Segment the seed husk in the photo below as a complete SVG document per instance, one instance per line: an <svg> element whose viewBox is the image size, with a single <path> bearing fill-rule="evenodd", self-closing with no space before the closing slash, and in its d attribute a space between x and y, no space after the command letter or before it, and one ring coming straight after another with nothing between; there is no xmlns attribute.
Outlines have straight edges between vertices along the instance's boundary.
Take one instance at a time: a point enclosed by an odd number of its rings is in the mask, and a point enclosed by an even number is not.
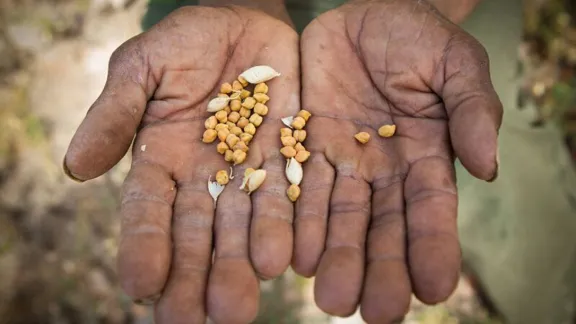
<svg viewBox="0 0 576 324"><path fill-rule="evenodd" d="M256 101L260 103L265 104L270 100L269 96L263 93L255 93L253 96L253 97Z"/></svg>
<svg viewBox="0 0 576 324"><path fill-rule="evenodd" d="M299 162L294 158L289 158L291 159L288 159L285 171L286 176L288 180L291 184L299 185L301 183L303 176L303 171L301 163Z"/></svg>
<svg viewBox="0 0 576 324"><path fill-rule="evenodd" d="M281 120L285 126L286 124L286 126L291 129L293 128L292 123L294 119L294 117L290 116L288 117L282 118Z"/></svg>
<svg viewBox="0 0 576 324"><path fill-rule="evenodd" d="M228 145L224 142L220 142L217 146L217 152L221 154L225 154L225 152L229 149Z"/></svg>
<svg viewBox="0 0 576 324"><path fill-rule="evenodd" d="M267 106L261 103L256 103L253 109L254 113L256 113L262 116L263 116L267 115L269 110Z"/></svg>
<svg viewBox="0 0 576 324"><path fill-rule="evenodd" d="M358 142L363 143L361 144L366 144L370 139L370 134L366 132L362 132L358 133L354 136Z"/></svg>
<svg viewBox="0 0 576 324"><path fill-rule="evenodd" d="M249 121L257 127L258 127L262 124L263 120L263 119L259 114L255 113L254 113L250 116Z"/></svg>
<svg viewBox="0 0 576 324"><path fill-rule="evenodd" d="M247 168L241 187L240 185L240 190L246 191L249 195L260 187L266 178L266 171L262 169L256 170L252 169L249 173Z"/></svg>
<svg viewBox="0 0 576 324"><path fill-rule="evenodd" d="M207 111L210 112L214 113L223 109L227 106L230 99L227 95L226 97L217 97L212 99L208 104Z"/></svg>
<svg viewBox="0 0 576 324"><path fill-rule="evenodd" d="M291 136L285 136L281 137L282 146L289 146L293 147L295 146L297 142L295 138Z"/></svg>
<svg viewBox="0 0 576 324"><path fill-rule="evenodd" d="M294 184L292 184L287 190L287 195L290 200L290 201L295 202L297 201L301 193L301 190L299 186Z"/></svg>
<svg viewBox="0 0 576 324"><path fill-rule="evenodd" d="M391 137L395 134L396 129L396 125L384 125L380 127L378 131L379 136L384 137L386 138Z"/></svg>
<svg viewBox="0 0 576 324"><path fill-rule="evenodd" d="M208 129L203 133L203 137L202 141L205 143L210 143L214 142L217 137L217 132L213 129Z"/></svg>
<svg viewBox="0 0 576 324"><path fill-rule="evenodd" d="M219 130L217 135L219 139L219 140L224 142L230 133L229 129L227 127L224 129Z"/></svg>
<svg viewBox="0 0 576 324"><path fill-rule="evenodd" d="M237 165L243 163L245 160L247 155L246 152L245 152L241 150L235 150L233 153L233 157L234 165Z"/></svg>
<svg viewBox="0 0 576 324"><path fill-rule="evenodd" d="M305 150L302 150L297 152L295 158L298 162L302 163L306 162L309 158L311 154L311 153Z"/></svg>
<svg viewBox="0 0 576 324"><path fill-rule="evenodd" d="M288 136L292 136L293 134L293 132L291 128L281 128L280 131L280 136L283 137Z"/></svg>
<svg viewBox="0 0 576 324"><path fill-rule="evenodd" d="M294 147L290 146L284 146L280 151L283 156L287 158L292 158L296 156L296 151Z"/></svg>
<svg viewBox="0 0 576 324"><path fill-rule="evenodd" d="M221 185L225 185L229 183L229 179L228 172L225 170L221 170L216 173L216 181Z"/></svg>
<svg viewBox="0 0 576 324"><path fill-rule="evenodd" d="M223 83L221 86L220 93L229 94L231 91L232 93L232 85L229 83Z"/></svg>
<svg viewBox="0 0 576 324"><path fill-rule="evenodd" d="M295 139L299 142L304 142L307 136L307 132L304 130L295 130L293 135Z"/></svg>
<svg viewBox="0 0 576 324"><path fill-rule="evenodd" d="M249 123L249 121L247 117L242 116L238 121L236 124L238 127L242 128L246 127Z"/></svg>
<svg viewBox="0 0 576 324"><path fill-rule="evenodd" d="M256 99L253 97L247 97L242 103L242 107L249 109L255 108L254 107L256 103Z"/></svg>
<svg viewBox="0 0 576 324"><path fill-rule="evenodd" d="M254 91L255 95L257 93L267 94L269 89L266 83L260 83L255 86Z"/></svg>
<svg viewBox="0 0 576 324"><path fill-rule="evenodd" d="M311 113L309 111L305 110L300 110L297 115L299 117L301 117L307 122L311 116Z"/></svg>
<svg viewBox="0 0 576 324"><path fill-rule="evenodd" d="M302 130L305 126L306 122L304 118L298 116L294 118L291 124L292 127L297 130Z"/></svg>
<svg viewBox="0 0 576 324"><path fill-rule="evenodd" d="M220 184L216 181L211 181L211 177L209 177L208 182L208 189L209 193L213 199L214 201L214 209L216 209L216 206L218 197L222 192L225 188L225 186Z"/></svg>
<svg viewBox="0 0 576 324"><path fill-rule="evenodd" d="M280 73L275 70L269 66L261 65L259 66L255 66L248 69L239 75L248 82L252 84L257 84L268 81L272 79L281 75Z"/></svg>
<svg viewBox="0 0 576 324"><path fill-rule="evenodd" d="M210 116L210 117L206 119L205 124L204 124L206 129L215 129L216 125L217 127L218 122L215 116Z"/></svg>

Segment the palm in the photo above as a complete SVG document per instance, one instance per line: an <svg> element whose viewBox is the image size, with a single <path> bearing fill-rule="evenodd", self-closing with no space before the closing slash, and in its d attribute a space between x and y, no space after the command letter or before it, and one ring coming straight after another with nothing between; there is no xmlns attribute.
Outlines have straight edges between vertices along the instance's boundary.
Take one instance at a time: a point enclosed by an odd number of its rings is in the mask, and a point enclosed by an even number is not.
<svg viewBox="0 0 576 324"><path fill-rule="evenodd" d="M257 275L268 278L281 274L289 264L292 251L292 205L284 196L287 185L282 174L283 159L279 155L280 144L277 140L280 118L288 114L295 114L299 108L298 46L296 33L284 23L258 12L237 8L184 8L172 14L148 32L129 41L117 51L111 61L109 78L104 92L94 105L72 141L66 160L67 166L77 178L85 180L99 176L110 168L125 154L137 129L133 152L133 165L124 185L122 209L122 239L118 256L120 277L124 289L132 298L146 300L162 294L156 308L156 316L160 323L204 323L206 307L212 319L223 323L250 322L256 314L259 294ZM239 191L240 176L230 183L231 190L224 190L215 212L206 187L209 176L229 167L213 146L201 143L208 100L215 96L221 83L233 81L245 68L261 64L270 65L283 74L270 85L270 112L251 144L251 150L245 166L267 168L269 180L251 197ZM211 261L213 245L215 260Z"/></svg>
<svg viewBox="0 0 576 324"><path fill-rule="evenodd" d="M302 196L297 208L294 266L299 273L309 276L316 274L316 301L322 309L335 315L350 315L361 302L363 316L368 322L383 323L401 318L407 310L412 290L425 302L434 303L444 300L452 291L457 281L460 259L455 219L457 203L453 159L453 145L458 156L474 175L487 180L493 176L496 130L495 123L499 123L499 104L485 71L479 76L461 69L477 70L483 53L471 37L444 19L423 1L360 1L324 14L307 27L302 38L303 86L303 106L314 114L309 126L309 147L314 157L307 166ZM479 139L469 118L459 120L458 109L463 110L470 104L466 99L481 105L473 114L488 136ZM393 138L379 138L376 130L384 124L396 124L397 132ZM358 144L352 136L361 131L369 132L373 138L365 145ZM459 69L464 77L449 81L453 68ZM477 146L468 148L472 135Z"/></svg>

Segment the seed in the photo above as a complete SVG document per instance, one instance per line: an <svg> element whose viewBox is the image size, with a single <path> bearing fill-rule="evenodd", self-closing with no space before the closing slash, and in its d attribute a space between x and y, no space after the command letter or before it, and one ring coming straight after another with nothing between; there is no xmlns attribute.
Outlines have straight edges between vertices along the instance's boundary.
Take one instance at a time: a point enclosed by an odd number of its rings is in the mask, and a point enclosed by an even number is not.
<svg viewBox="0 0 576 324"><path fill-rule="evenodd" d="M223 83L221 86L220 92L226 94L232 92L232 85L229 83Z"/></svg>
<svg viewBox="0 0 576 324"><path fill-rule="evenodd" d="M215 114L216 119L222 123L226 123L227 121L227 113L225 111L221 110Z"/></svg>
<svg viewBox="0 0 576 324"><path fill-rule="evenodd" d="M228 128L227 124L223 123L220 123L215 126L215 130L218 131L225 129L229 129ZM215 116L214 118L216 118Z"/></svg>
<svg viewBox="0 0 576 324"><path fill-rule="evenodd" d="M256 131L256 128L254 124L250 123L245 127L244 128L244 132L249 134L254 135Z"/></svg>
<svg viewBox="0 0 576 324"><path fill-rule="evenodd" d="M247 118L249 118L251 114L251 110L248 109L244 107L242 107L239 112L240 116Z"/></svg>
<svg viewBox="0 0 576 324"><path fill-rule="evenodd" d="M219 111L223 109L227 106L230 99L226 96L225 98L223 97L217 97L211 100L208 104L207 111L210 112L214 112L212 113Z"/></svg>
<svg viewBox="0 0 576 324"><path fill-rule="evenodd" d="M244 177L248 177L249 175L255 171L255 169L251 168L247 168L244 173Z"/></svg>
<svg viewBox="0 0 576 324"><path fill-rule="evenodd" d="M295 117L291 124L291 126L297 130L302 130L305 126L306 123L304 118L299 116L297 117Z"/></svg>
<svg viewBox="0 0 576 324"><path fill-rule="evenodd" d="M238 112L234 111L232 111L228 116L228 121L229 121L233 123L239 122L238 121L240 117L240 114Z"/></svg>
<svg viewBox="0 0 576 324"><path fill-rule="evenodd" d="M243 86L239 81L235 80L232 85L232 90L236 91L240 91L243 90Z"/></svg>
<svg viewBox="0 0 576 324"><path fill-rule="evenodd" d="M287 190L287 195L291 202L296 202L300 195L301 194L301 190L299 186L294 184L292 184Z"/></svg>
<svg viewBox="0 0 576 324"><path fill-rule="evenodd" d="M241 116L243 117L240 117L240 118L236 124L238 127L242 128L246 127L249 123L249 120L245 117Z"/></svg>
<svg viewBox="0 0 576 324"><path fill-rule="evenodd" d="M259 115L256 113L255 113L250 116L249 121L257 127L261 125L263 121L263 118Z"/></svg>
<svg viewBox="0 0 576 324"><path fill-rule="evenodd" d="M282 146L287 146L294 147L296 144L296 140L294 137L290 136L285 136L281 137Z"/></svg>
<svg viewBox="0 0 576 324"><path fill-rule="evenodd" d="M246 152L248 152L249 149L245 142L241 141L239 141L234 145L233 150L240 150Z"/></svg>
<svg viewBox="0 0 576 324"><path fill-rule="evenodd" d="M384 125L379 128L378 133L381 137L390 137L394 135L396 130L396 125Z"/></svg>
<svg viewBox="0 0 576 324"><path fill-rule="evenodd" d="M249 194L249 195L260 187L264 181L266 177L266 171L262 169L256 170L250 168L245 171L245 175L242 184L239 189L243 190Z"/></svg>
<svg viewBox="0 0 576 324"><path fill-rule="evenodd" d="M304 146L299 142L294 146L294 147L296 151L297 152L304 151L306 150Z"/></svg>
<svg viewBox="0 0 576 324"><path fill-rule="evenodd" d="M208 129L213 129L217 126L218 122L215 116L210 116L212 117L207 118L205 122L205 128Z"/></svg>
<svg viewBox="0 0 576 324"><path fill-rule="evenodd" d="M366 132L360 132L354 136L360 143L365 144L370 140L370 134L369 134Z"/></svg>
<svg viewBox="0 0 576 324"><path fill-rule="evenodd" d="M263 103L261 104L265 104L271 99L266 94L262 93L255 93L253 96L254 99L258 102Z"/></svg>
<svg viewBox="0 0 576 324"><path fill-rule="evenodd" d="M308 121L311 116L311 113L309 111L305 110L300 110L297 115L298 117L302 117L305 121Z"/></svg>
<svg viewBox="0 0 576 324"><path fill-rule="evenodd" d="M234 128L231 128L230 132L235 135L238 136L240 136L243 132L243 131L240 127L236 126L232 127Z"/></svg>
<svg viewBox="0 0 576 324"><path fill-rule="evenodd" d="M288 128L281 128L280 131L281 137L290 136L294 135L293 134L292 129Z"/></svg>
<svg viewBox="0 0 576 324"><path fill-rule="evenodd" d="M230 121L228 121L227 123L226 121L227 128L230 130L232 130L233 127L236 127L235 123L234 123Z"/></svg>
<svg viewBox="0 0 576 324"><path fill-rule="evenodd" d="M232 111L239 111L241 107L241 100L237 99L233 100L231 100L230 105L230 107Z"/></svg>
<svg viewBox="0 0 576 324"><path fill-rule="evenodd" d="M307 136L307 132L304 130L295 130L294 133L294 138L299 142L304 142Z"/></svg>
<svg viewBox="0 0 576 324"><path fill-rule="evenodd" d="M266 83L260 83L256 85L254 89L254 93L260 93L267 94L267 93L269 89Z"/></svg>
<svg viewBox="0 0 576 324"><path fill-rule="evenodd" d="M246 144L248 145L251 141L253 139L253 135L246 133L242 133L240 136L240 140Z"/></svg>
<svg viewBox="0 0 576 324"><path fill-rule="evenodd" d="M244 99L250 96L251 94L251 92L247 90L243 89L240 94L240 98Z"/></svg>
<svg viewBox="0 0 576 324"><path fill-rule="evenodd" d="M230 99L233 100L239 100L241 97L241 91L236 91L236 90L230 95Z"/></svg>
<svg viewBox="0 0 576 324"><path fill-rule="evenodd" d="M219 98L228 98L230 97L226 94L222 93L218 93L217 96Z"/></svg>
<svg viewBox="0 0 576 324"><path fill-rule="evenodd" d="M239 75L238 80L241 84L244 87L248 86L249 82L242 76L240 76Z"/></svg>
<svg viewBox="0 0 576 324"><path fill-rule="evenodd" d="M284 146L280 151L282 155L287 158L291 158L295 156L296 155L296 151L294 147L290 146Z"/></svg>
<svg viewBox="0 0 576 324"><path fill-rule="evenodd" d="M202 141L205 143L210 143L214 142L217 136L217 132L216 131L212 129L209 129L204 132Z"/></svg>
<svg viewBox="0 0 576 324"><path fill-rule="evenodd" d="M285 173L287 178L291 184L299 185L301 183L303 176L303 171L301 163L299 162L294 158L290 158L287 162Z"/></svg>
<svg viewBox="0 0 576 324"><path fill-rule="evenodd" d="M245 99L244 100L242 104L242 107L249 109L255 108L254 107L256 103L256 99L253 97L248 97Z"/></svg>
<svg viewBox="0 0 576 324"><path fill-rule="evenodd" d="M227 106L221 111L225 111L228 115L231 111L231 108L228 106Z"/></svg>
<svg viewBox="0 0 576 324"><path fill-rule="evenodd" d="M234 160L233 155L233 151L231 150L227 150L225 153L225 158L224 158L226 162L232 162Z"/></svg>
<svg viewBox="0 0 576 324"><path fill-rule="evenodd" d="M261 103L256 103L253 110L254 110L254 112L262 116L264 116L268 114L268 107L265 105Z"/></svg>
<svg viewBox="0 0 576 324"><path fill-rule="evenodd" d="M245 152L241 150L235 150L233 153L233 157L234 165L237 165L243 163L245 160L247 155L246 152Z"/></svg>
<svg viewBox="0 0 576 324"><path fill-rule="evenodd" d="M217 200L219 195L222 193L225 188L225 186L224 185L220 185L217 181L211 181L211 177L209 177L208 182L208 189L209 193L213 199L214 201L214 209L216 209Z"/></svg>
<svg viewBox="0 0 576 324"><path fill-rule="evenodd" d="M220 130L217 135L220 141L226 141L227 138L230 133L229 129L227 128Z"/></svg>
<svg viewBox="0 0 576 324"><path fill-rule="evenodd" d="M220 142L217 146L217 152L221 154L225 154L225 152L229 149L228 145L224 142Z"/></svg>
<svg viewBox="0 0 576 324"><path fill-rule="evenodd" d="M262 66L255 66L248 69L239 75L243 78L248 82L252 84L256 84L268 81L272 79L281 75L280 73L276 71L270 66L260 65Z"/></svg>
<svg viewBox="0 0 576 324"><path fill-rule="evenodd" d="M226 143L229 147L233 147L239 140L238 136L237 136L233 134L229 134L226 139Z"/></svg>
<svg viewBox="0 0 576 324"><path fill-rule="evenodd" d="M216 173L216 180L220 185L224 185L228 184L229 181L229 177L227 171L223 170L221 170Z"/></svg>
<svg viewBox="0 0 576 324"><path fill-rule="evenodd" d="M303 163L307 161L311 154L311 153L305 150L300 150L302 151L298 151L295 157L295 158L298 162Z"/></svg>

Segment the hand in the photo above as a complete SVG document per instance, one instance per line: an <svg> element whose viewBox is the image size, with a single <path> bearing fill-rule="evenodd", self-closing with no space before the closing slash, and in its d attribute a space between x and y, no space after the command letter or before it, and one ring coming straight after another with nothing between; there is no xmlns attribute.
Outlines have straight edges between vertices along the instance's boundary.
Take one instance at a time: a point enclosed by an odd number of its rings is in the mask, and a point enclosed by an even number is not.
<svg viewBox="0 0 576 324"><path fill-rule="evenodd" d="M502 116L501 104L491 84L486 52L475 39L440 15L428 2L421 0L381 0L377 1L354 1L319 17L308 26L301 38L302 84L302 107L311 111L313 115L307 128L309 134L306 145L312 152L312 157L305 165L302 193L296 207L295 232L295 249L292 264L297 273L307 276L316 275L315 296L318 306L327 313L340 316L351 315L360 303L362 316L368 323L387 323L401 319L408 309L412 290L424 303L432 304L444 301L454 289L458 281L461 258L457 234L457 191L453 158L458 157L472 175L487 181L494 180L497 170L497 135ZM383 124L396 124L396 134L390 138L380 138L376 131ZM369 132L373 137L366 145L359 144L353 137L359 131Z"/></svg>
<svg viewBox="0 0 576 324"><path fill-rule="evenodd" d="M297 34L285 23L261 12L239 7L216 8L186 7L172 13L156 26L122 45L111 57L107 84L75 134L65 158L65 167L70 175L82 181L98 177L115 165L124 155L136 134L132 153L133 163L123 188L122 211L122 236L118 257L119 276L124 289L133 299L145 302L157 301L155 315L157 323L205 323L206 312L216 323L249 323L256 317L259 299L258 277L270 278L280 275L289 265L292 253L292 226L293 206L284 195L288 185L283 172L285 162L279 153L278 133L281 126L280 118L299 111L299 67ZM208 177L230 166L216 151L215 146L202 143L207 103L217 93L221 83L233 81L246 68L262 64L271 66L283 75L269 82L269 114L253 140L245 167L264 168L268 171L267 182L250 196L238 190L242 176L235 177L220 197L216 212L207 189Z"/></svg>

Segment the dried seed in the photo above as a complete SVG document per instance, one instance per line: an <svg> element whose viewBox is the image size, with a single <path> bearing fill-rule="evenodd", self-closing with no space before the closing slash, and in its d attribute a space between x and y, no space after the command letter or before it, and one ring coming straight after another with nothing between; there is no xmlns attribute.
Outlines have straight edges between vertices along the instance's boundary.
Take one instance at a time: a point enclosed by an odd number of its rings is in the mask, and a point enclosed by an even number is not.
<svg viewBox="0 0 576 324"><path fill-rule="evenodd" d="M248 177L252 172L256 171L255 169L251 168L247 168L244 173L244 177Z"/></svg>
<svg viewBox="0 0 576 324"><path fill-rule="evenodd" d="M226 123L227 121L227 115L228 115L225 111L221 110L215 114L216 119L220 122L222 123Z"/></svg>
<svg viewBox="0 0 576 324"><path fill-rule="evenodd" d="M235 123L231 122L232 121L227 121L226 124L228 129L231 130L232 130L233 127L236 127Z"/></svg>
<svg viewBox="0 0 576 324"><path fill-rule="evenodd" d="M240 136L240 140L246 144L248 145L251 141L253 139L253 135L246 133L242 133Z"/></svg>
<svg viewBox="0 0 576 324"><path fill-rule="evenodd" d="M248 193L249 195L260 187L264 181L266 177L266 171L262 169L256 170L250 169L245 170L245 175L242 184L239 189L244 191ZM248 170L252 170L249 173Z"/></svg>
<svg viewBox="0 0 576 324"><path fill-rule="evenodd" d="M296 144L296 139L291 136L285 136L281 137L282 146L287 146L294 147Z"/></svg>
<svg viewBox="0 0 576 324"><path fill-rule="evenodd" d="M222 111L226 112L228 115L231 111L231 108L228 106L226 106Z"/></svg>
<svg viewBox="0 0 576 324"><path fill-rule="evenodd" d="M223 123L220 123L216 125L214 129L217 131L223 130L224 129L228 129L228 128L227 124Z"/></svg>
<svg viewBox="0 0 576 324"><path fill-rule="evenodd" d="M251 94L251 92L247 90L243 89L240 94L240 98L243 99L244 99L250 96Z"/></svg>
<svg viewBox="0 0 576 324"><path fill-rule="evenodd" d="M241 100L237 99L235 100L231 100L230 105L231 110L234 111L239 111L241 107Z"/></svg>
<svg viewBox="0 0 576 324"><path fill-rule="evenodd" d="M307 132L304 130L295 130L294 133L294 138L299 142L304 142L307 136Z"/></svg>
<svg viewBox="0 0 576 324"><path fill-rule="evenodd" d="M235 126L229 131L233 134L237 136L240 136L243 132L243 131L240 127L236 126Z"/></svg>
<svg viewBox="0 0 576 324"><path fill-rule="evenodd" d="M226 96L225 98L223 97L217 97L211 100L208 104L207 111L210 112L214 112L212 113L219 111L223 109L227 106L230 99Z"/></svg>
<svg viewBox="0 0 576 324"><path fill-rule="evenodd" d="M303 176L303 171L301 163L299 162L294 158L290 158L287 162L285 173L288 180L291 184L299 185L301 183Z"/></svg>
<svg viewBox="0 0 576 324"><path fill-rule="evenodd" d="M262 66L255 66L248 69L239 75L247 81L252 84L256 84L268 81L272 79L281 75L280 73L276 71L270 66L260 65Z"/></svg>
<svg viewBox="0 0 576 324"><path fill-rule="evenodd" d="M297 152L304 151L306 150L304 146L299 142L294 146L294 147L296 151Z"/></svg>
<svg viewBox="0 0 576 324"><path fill-rule="evenodd" d="M230 133L229 129L226 126L226 128L219 131L218 131L217 135L220 141L226 141L226 139Z"/></svg>
<svg viewBox="0 0 576 324"><path fill-rule="evenodd" d="M249 82L242 76L240 76L239 75L238 80L241 84L244 87L248 86Z"/></svg>
<svg viewBox="0 0 576 324"><path fill-rule="evenodd" d="M216 125L217 127L218 122L215 116L210 116L210 117L206 119L205 124L205 128L208 129L215 129Z"/></svg>
<svg viewBox="0 0 576 324"><path fill-rule="evenodd" d="M292 123L294 119L294 117L290 116L288 117L282 118L281 120L284 124L285 125L290 128L292 129L293 127L292 128Z"/></svg>
<svg viewBox="0 0 576 324"><path fill-rule="evenodd" d="M235 80L232 85L232 90L236 91L240 91L243 90L243 86L242 85L239 81Z"/></svg>
<svg viewBox="0 0 576 324"><path fill-rule="evenodd" d="M269 96L263 93L255 93L253 96L253 97L256 101L260 103L265 104L270 100Z"/></svg>
<svg viewBox="0 0 576 324"><path fill-rule="evenodd" d="M293 134L292 129L288 128L281 128L280 131L281 137L290 136L294 135Z"/></svg>
<svg viewBox="0 0 576 324"><path fill-rule="evenodd" d="M225 154L225 152L229 149L228 145L224 142L220 142L217 146L217 152L221 154Z"/></svg>
<svg viewBox="0 0 576 324"><path fill-rule="evenodd" d="M225 152L225 156L224 158L226 162L233 162L234 158L233 156L233 152L232 150L228 150Z"/></svg>
<svg viewBox="0 0 576 324"><path fill-rule="evenodd" d="M212 129L209 129L204 132L202 141L205 143L210 143L214 142L217 136L217 132L216 131Z"/></svg>
<svg viewBox="0 0 576 324"><path fill-rule="evenodd" d="M260 83L256 85L254 89L254 93L260 93L267 94L267 93L269 89L266 83Z"/></svg>
<svg viewBox="0 0 576 324"><path fill-rule="evenodd" d="M292 158L296 155L296 151L294 147L290 146L284 146L280 151L283 156L287 158Z"/></svg>
<svg viewBox="0 0 576 324"><path fill-rule="evenodd" d="M370 134L366 132L362 132L358 133L354 136L357 140L359 142L363 144L366 144L370 139Z"/></svg>
<svg viewBox="0 0 576 324"><path fill-rule="evenodd" d="M268 114L268 107L265 105L261 103L256 103L253 109L254 112L262 116L264 116Z"/></svg>
<svg viewBox="0 0 576 324"><path fill-rule="evenodd" d="M228 94L231 92L232 92L232 85L229 83L223 83L221 86L220 91L221 93Z"/></svg>
<svg viewBox="0 0 576 324"><path fill-rule="evenodd" d="M241 150L235 150L233 153L233 157L234 165L237 165L243 163L245 160L247 155L246 152L245 152Z"/></svg>
<svg viewBox="0 0 576 324"><path fill-rule="evenodd" d="M226 170L221 170L216 173L216 181L221 185L225 185L229 183L229 178L228 174Z"/></svg>
<svg viewBox="0 0 576 324"><path fill-rule="evenodd" d="M230 147L232 148L239 140L239 138L238 136L233 134L229 134L226 139L226 144Z"/></svg>
<svg viewBox="0 0 576 324"><path fill-rule="evenodd" d="M228 115L228 121L229 121L233 123L239 122L238 121L240 117L240 114L238 112L234 111Z"/></svg>
<svg viewBox="0 0 576 324"><path fill-rule="evenodd" d="M238 121L236 124L238 127L242 128L246 127L249 123L249 121L247 117L242 116Z"/></svg>
<svg viewBox="0 0 576 324"><path fill-rule="evenodd" d="M222 93L218 93L217 96L219 98L228 98L230 97L226 94Z"/></svg>
<svg viewBox="0 0 576 324"><path fill-rule="evenodd" d="M245 127L244 128L244 132L249 134L254 135L256 131L256 128L254 124L250 123Z"/></svg>
<svg viewBox="0 0 576 324"><path fill-rule="evenodd" d="M311 116L311 113L309 111L305 110L300 110L297 115L299 117L301 117L307 122Z"/></svg>
<svg viewBox="0 0 576 324"><path fill-rule="evenodd" d="M298 151L295 157L295 158L298 162L302 163L306 162L309 158L311 154L311 153L305 150L300 150L302 151Z"/></svg>
<svg viewBox="0 0 576 324"><path fill-rule="evenodd" d="M262 124L263 120L263 118L261 116L256 113L255 113L250 116L249 121L257 127L258 127Z"/></svg>
<svg viewBox="0 0 576 324"><path fill-rule="evenodd" d="M305 126L306 123L304 118L298 116L294 118L291 124L292 127L297 130L302 130Z"/></svg>
<svg viewBox="0 0 576 324"><path fill-rule="evenodd" d="M241 91L236 91L236 90L230 95L230 99L233 100L237 100L241 99Z"/></svg>
<svg viewBox="0 0 576 324"><path fill-rule="evenodd" d="M396 129L396 125L384 125L380 127L378 131L379 136L384 137L392 137L395 133Z"/></svg>
<svg viewBox="0 0 576 324"><path fill-rule="evenodd" d="M253 97L247 97L242 103L242 107L249 109L255 108L254 107L256 103L256 99Z"/></svg>
<svg viewBox="0 0 576 324"><path fill-rule="evenodd" d="M239 112L240 116L242 117L249 118L251 114L251 110L248 109L244 107L242 107Z"/></svg>
<svg viewBox="0 0 576 324"><path fill-rule="evenodd" d="M245 142L241 141L239 141L234 145L233 149L234 151L239 150L246 152L248 152L249 149Z"/></svg>
<svg viewBox="0 0 576 324"><path fill-rule="evenodd" d="M221 194L225 187L224 185L220 185L217 181L211 181L211 179L209 176L208 183L208 189L209 193L213 199L214 201L214 210L216 207L218 196Z"/></svg>
<svg viewBox="0 0 576 324"><path fill-rule="evenodd" d="M301 193L301 190L299 186L294 184L292 184L287 190L287 195L290 200L290 201L295 202L297 201Z"/></svg>

